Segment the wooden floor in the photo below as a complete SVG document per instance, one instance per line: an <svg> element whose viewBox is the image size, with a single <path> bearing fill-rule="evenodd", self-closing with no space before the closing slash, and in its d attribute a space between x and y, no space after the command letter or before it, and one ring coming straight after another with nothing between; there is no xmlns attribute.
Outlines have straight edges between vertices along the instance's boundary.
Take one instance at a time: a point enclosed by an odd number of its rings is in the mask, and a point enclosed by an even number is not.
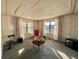
<svg viewBox="0 0 79 59"><path fill-rule="evenodd" d="M33 47L32 42L32 40L27 39L29 40L24 40L24 42L19 44L14 45L12 48L13 49L7 50L6 50L3 52L2 59L78 59L78 53L75 51L65 46L65 45L55 41L51 40L47 40L44 45L44 47L40 46L42 47L39 48L36 46Z"/></svg>

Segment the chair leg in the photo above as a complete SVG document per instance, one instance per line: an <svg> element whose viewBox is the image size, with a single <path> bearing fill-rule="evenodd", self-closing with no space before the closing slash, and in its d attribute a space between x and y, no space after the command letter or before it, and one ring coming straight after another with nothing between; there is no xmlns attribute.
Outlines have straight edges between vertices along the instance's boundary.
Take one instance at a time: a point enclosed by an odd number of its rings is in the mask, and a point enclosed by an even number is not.
<svg viewBox="0 0 79 59"><path fill-rule="evenodd" d="M34 58L34 45L33 43L32 52L32 59Z"/></svg>

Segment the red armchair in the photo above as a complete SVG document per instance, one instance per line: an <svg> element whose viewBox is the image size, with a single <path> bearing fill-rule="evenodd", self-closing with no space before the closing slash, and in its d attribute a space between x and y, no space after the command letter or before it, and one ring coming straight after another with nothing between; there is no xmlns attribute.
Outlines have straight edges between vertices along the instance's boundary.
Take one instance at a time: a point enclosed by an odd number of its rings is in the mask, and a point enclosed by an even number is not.
<svg viewBox="0 0 79 59"><path fill-rule="evenodd" d="M37 29L35 30L34 31L34 40L32 41L33 45L37 45L39 48L43 43L44 45L44 42L40 36L40 33L38 29Z"/></svg>
<svg viewBox="0 0 79 59"><path fill-rule="evenodd" d="M37 29L35 30L34 31L34 36L39 36L39 30Z"/></svg>

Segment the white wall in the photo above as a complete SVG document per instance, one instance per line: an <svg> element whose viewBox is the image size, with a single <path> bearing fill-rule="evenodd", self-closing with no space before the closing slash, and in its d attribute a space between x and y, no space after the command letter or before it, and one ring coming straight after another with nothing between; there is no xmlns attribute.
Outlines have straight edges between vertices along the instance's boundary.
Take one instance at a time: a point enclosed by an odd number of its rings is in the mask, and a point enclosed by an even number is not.
<svg viewBox="0 0 79 59"><path fill-rule="evenodd" d="M78 15L76 14L74 15L72 15L72 24L71 33L71 37L74 38L78 39Z"/></svg>
<svg viewBox="0 0 79 59"><path fill-rule="evenodd" d="M63 42L65 38L74 38L78 39L78 15L76 14L71 14L73 15L68 15L62 16L61 21L62 19L62 30L61 28L62 32L62 40Z"/></svg>
<svg viewBox="0 0 79 59"><path fill-rule="evenodd" d="M19 23L18 19L20 18L12 16L1 15L2 19L1 17L1 24L2 36L2 43L4 44L9 40L8 35L13 35L14 33L15 36L15 40L18 36L19 38L19 26L18 21Z"/></svg>
<svg viewBox="0 0 79 59"><path fill-rule="evenodd" d="M1 18L2 16L1 21L1 25L2 37L2 43L5 44L5 42L9 40L8 37L8 35L14 34L15 30L14 32L14 25L13 20L11 16L8 16L2 15Z"/></svg>

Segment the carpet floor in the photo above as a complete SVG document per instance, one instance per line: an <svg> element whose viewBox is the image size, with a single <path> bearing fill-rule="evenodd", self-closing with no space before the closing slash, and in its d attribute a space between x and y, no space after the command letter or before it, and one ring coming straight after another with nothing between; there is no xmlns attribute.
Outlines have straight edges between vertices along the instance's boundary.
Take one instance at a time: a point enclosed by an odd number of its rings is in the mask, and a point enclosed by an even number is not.
<svg viewBox="0 0 79 59"><path fill-rule="evenodd" d="M24 40L24 42L22 43L13 45L12 49L7 50L3 51L2 55L2 59L78 59L78 52L75 51L65 46L65 45L55 41L51 40L47 40L44 44L44 46L42 46L39 48L36 46L33 47L32 40L31 40L27 39L29 40Z"/></svg>

